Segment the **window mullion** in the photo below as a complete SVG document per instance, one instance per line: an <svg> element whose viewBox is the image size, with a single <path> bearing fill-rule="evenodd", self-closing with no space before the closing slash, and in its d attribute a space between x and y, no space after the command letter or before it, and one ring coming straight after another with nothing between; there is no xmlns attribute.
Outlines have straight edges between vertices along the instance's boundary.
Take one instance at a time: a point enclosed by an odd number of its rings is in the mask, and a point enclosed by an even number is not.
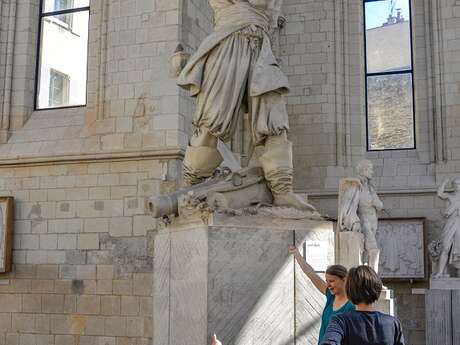
<svg viewBox="0 0 460 345"><path fill-rule="evenodd" d="M90 7L82 7L78 8L75 8L62 10L50 12L42 12L40 15L41 17L54 16L58 15L69 14L77 12L89 11L90 9Z"/></svg>

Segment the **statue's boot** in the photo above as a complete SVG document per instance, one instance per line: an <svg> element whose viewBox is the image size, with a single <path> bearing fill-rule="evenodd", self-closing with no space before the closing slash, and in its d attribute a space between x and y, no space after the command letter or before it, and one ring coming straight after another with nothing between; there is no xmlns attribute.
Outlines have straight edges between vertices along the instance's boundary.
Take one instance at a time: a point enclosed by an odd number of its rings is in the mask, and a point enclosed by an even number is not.
<svg viewBox="0 0 460 345"><path fill-rule="evenodd" d="M188 146L185 155L183 163L183 177L185 186L190 186L199 183L212 176L216 168L222 163L223 159L217 148L202 146L196 147L192 146Z"/></svg>
<svg viewBox="0 0 460 345"><path fill-rule="evenodd" d="M317 212L315 208L298 195L294 193L292 185L293 181L292 143L287 140L285 134L278 136L271 136L266 139L265 148L265 153L259 159L264 172L265 178L274 198L273 204L276 206L292 207L300 210Z"/></svg>

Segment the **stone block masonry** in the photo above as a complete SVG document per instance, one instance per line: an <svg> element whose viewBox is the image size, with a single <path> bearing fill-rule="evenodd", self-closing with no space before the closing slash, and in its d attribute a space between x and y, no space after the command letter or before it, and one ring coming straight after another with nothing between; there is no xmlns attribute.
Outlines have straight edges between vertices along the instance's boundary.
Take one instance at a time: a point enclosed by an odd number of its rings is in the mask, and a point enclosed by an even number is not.
<svg viewBox="0 0 460 345"><path fill-rule="evenodd" d="M0 278L0 344L43 345L78 345L150 345L152 336L153 234L157 224L144 207L147 194L160 190L166 183L170 189L171 181L162 182L160 174L162 165L169 162L154 160L135 160L125 162L111 161L87 163L0 168L0 195L14 195L16 205L14 251L14 271Z"/></svg>

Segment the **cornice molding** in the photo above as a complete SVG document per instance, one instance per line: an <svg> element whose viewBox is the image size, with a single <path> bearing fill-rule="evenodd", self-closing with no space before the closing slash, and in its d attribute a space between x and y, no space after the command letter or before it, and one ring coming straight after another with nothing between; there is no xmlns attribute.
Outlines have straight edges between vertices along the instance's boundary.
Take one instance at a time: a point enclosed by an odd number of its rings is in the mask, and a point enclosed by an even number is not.
<svg viewBox="0 0 460 345"><path fill-rule="evenodd" d="M32 156L21 157L9 159L0 160L0 169L3 168L30 166L54 165L65 164L76 164L109 161L122 161L145 160L151 159L158 160L162 159L173 160L182 160L184 156L184 150L174 148L176 149L149 150L139 151L125 151L105 153L86 154L64 155Z"/></svg>

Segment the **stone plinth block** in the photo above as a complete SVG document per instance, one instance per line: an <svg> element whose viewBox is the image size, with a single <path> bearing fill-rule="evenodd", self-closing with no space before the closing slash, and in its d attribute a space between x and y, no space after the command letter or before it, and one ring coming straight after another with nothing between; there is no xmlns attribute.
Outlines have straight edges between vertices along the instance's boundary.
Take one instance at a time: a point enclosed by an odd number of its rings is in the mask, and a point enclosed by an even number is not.
<svg viewBox="0 0 460 345"><path fill-rule="evenodd" d="M457 326L460 324L460 278L432 278L430 281L430 288L425 294L426 322L426 333L427 345L436 345L440 344L451 345L460 345L460 327Z"/></svg>
<svg viewBox="0 0 460 345"><path fill-rule="evenodd" d="M393 295L393 290L390 290L385 287L381 294L380 298L379 299L376 303L375 305L377 310L383 313L395 316L396 312L395 311L395 305Z"/></svg>
<svg viewBox="0 0 460 345"><path fill-rule="evenodd" d="M337 256L338 260L338 263L349 269L363 264L362 259L364 251L364 234L356 232L347 231L339 233L339 242L337 246L338 250ZM394 300L392 291L385 288L382 292L380 299L376 303L376 309L386 314L395 315Z"/></svg>
<svg viewBox="0 0 460 345"><path fill-rule="evenodd" d="M364 251L364 235L361 233L350 231L340 232L339 235L338 254L337 252L338 261L341 265L345 266L347 269L361 265L362 265L362 259Z"/></svg>
<svg viewBox="0 0 460 345"><path fill-rule="evenodd" d="M426 322L426 345L460 345L460 327L458 326L460 323L460 289L457 285L457 289L431 289L426 291L425 298Z"/></svg>
<svg viewBox="0 0 460 345"><path fill-rule="evenodd" d="M225 345L251 345L256 344L289 345L297 343L316 344L321 312L324 305L324 297L314 288L288 253L288 246L294 243L300 247L305 240L328 241L328 252L333 253L333 223L323 221L279 219L261 216L229 216L218 214L212 214L204 221L198 217L177 218L155 236L153 316L154 332L153 345L208 345L211 334L216 333ZM326 254L333 263L333 255Z"/></svg>
<svg viewBox="0 0 460 345"><path fill-rule="evenodd" d="M430 279L430 289L437 290L460 290L460 278L434 278Z"/></svg>

